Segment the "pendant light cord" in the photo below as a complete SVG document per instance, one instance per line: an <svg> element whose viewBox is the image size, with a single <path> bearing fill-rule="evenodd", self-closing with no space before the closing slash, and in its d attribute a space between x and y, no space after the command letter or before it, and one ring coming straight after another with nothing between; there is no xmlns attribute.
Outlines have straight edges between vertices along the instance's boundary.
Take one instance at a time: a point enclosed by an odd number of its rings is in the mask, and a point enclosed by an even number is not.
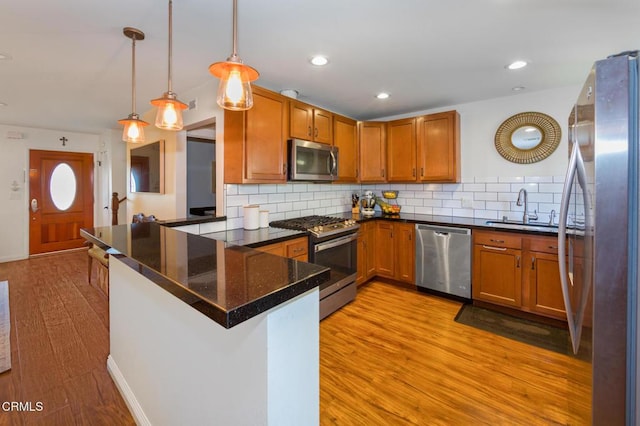
<svg viewBox="0 0 640 426"><path fill-rule="evenodd" d="M169 0L169 14L168 12L169 19L169 23L168 27L169 31L168 50L169 51L168 58L168 93L172 93L172 0Z"/></svg>
<svg viewBox="0 0 640 426"><path fill-rule="evenodd" d="M136 99L136 83L135 72L136 68L135 59L136 57L135 52L136 40L136 36L137 35L133 34L132 39L132 115L136 115L135 111Z"/></svg>
<svg viewBox="0 0 640 426"><path fill-rule="evenodd" d="M233 37L232 56L233 58L237 58L237 0L233 0Z"/></svg>

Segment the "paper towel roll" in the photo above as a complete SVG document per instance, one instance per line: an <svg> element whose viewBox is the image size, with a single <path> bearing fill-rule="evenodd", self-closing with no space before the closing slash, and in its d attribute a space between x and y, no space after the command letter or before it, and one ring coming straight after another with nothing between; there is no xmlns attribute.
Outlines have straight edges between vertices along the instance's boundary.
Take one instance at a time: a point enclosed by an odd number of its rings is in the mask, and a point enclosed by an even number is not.
<svg viewBox="0 0 640 426"><path fill-rule="evenodd" d="M267 210L260 210L259 214L259 218L260 228L265 228L269 227L269 211Z"/></svg>
<svg viewBox="0 0 640 426"><path fill-rule="evenodd" d="M243 207L244 215L243 227L247 230L254 230L259 228L259 205L248 205Z"/></svg>

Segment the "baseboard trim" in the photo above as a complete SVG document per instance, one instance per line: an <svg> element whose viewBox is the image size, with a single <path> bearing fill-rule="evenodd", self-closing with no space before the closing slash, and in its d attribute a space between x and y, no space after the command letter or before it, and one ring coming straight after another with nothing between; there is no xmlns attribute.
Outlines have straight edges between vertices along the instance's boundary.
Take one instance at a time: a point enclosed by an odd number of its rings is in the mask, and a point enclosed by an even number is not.
<svg viewBox="0 0 640 426"><path fill-rule="evenodd" d="M107 369L115 383L138 426L151 426L151 423L147 417L121 372L118 367L114 359L109 355L107 359Z"/></svg>

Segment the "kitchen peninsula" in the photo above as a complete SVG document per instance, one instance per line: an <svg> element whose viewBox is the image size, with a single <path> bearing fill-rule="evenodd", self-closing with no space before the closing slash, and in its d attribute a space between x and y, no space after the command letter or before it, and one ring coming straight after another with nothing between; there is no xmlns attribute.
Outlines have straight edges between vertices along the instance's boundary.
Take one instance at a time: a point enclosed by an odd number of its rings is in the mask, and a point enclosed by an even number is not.
<svg viewBox="0 0 640 426"><path fill-rule="evenodd" d="M319 424L319 373L318 286L329 277L328 268L277 256L213 239L185 233L153 222L81 230L83 237L109 252L110 289L109 293L110 353L107 362L108 369L139 424Z"/></svg>

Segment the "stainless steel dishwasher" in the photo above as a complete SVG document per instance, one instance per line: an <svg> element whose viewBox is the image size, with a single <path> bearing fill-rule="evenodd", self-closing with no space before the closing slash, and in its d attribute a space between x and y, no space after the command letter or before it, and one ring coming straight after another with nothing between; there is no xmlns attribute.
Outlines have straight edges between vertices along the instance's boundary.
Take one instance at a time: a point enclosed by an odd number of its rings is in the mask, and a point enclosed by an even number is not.
<svg viewBox="0 0 640 426"><path fill-rule="evenodd" d="M419 289L427 289L468 299L471 299L471 230L464 228L416 224L416 284Z"/></svg>

